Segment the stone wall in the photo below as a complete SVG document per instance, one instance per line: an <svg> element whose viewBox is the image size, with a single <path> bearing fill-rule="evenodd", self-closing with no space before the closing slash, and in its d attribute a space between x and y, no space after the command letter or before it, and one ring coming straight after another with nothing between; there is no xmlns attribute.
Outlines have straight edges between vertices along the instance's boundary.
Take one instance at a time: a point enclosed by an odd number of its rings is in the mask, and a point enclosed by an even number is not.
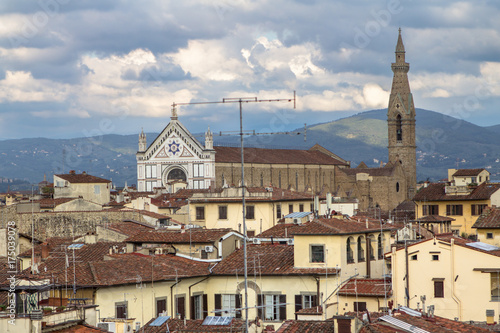
<svg viewBox="0 0 500 333"><path fill-rule="evenodd" d="M44 241L50 237L66 237L79 236L95 230L97 226L103 226L109 223L119 222L125 219L129 219L147 223L145 219L139 212L129 211L111 211L107 210L97 211L75 212L40 212L32 214L30 213L17 213L15 206L0 207L0 228L5 228L8 221L15 221L19 232L32 236L32 220L34 224L35 233L35 238Z"/></svg>

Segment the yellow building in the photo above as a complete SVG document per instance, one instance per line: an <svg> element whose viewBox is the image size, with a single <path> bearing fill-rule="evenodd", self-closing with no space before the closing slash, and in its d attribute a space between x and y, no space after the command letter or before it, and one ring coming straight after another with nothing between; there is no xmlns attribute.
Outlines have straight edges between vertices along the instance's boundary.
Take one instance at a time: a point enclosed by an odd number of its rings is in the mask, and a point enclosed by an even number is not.
<svg viewBox="0 0 500 333"><path fill-rule="evenodd" d="M363 312L367 311L372 312L387 311L392 298L392 285L390 279L364 279L352 278L340 288L338 293L337 299L343 311L341 312L347 312L351 311L356 312Z"/></svg>
<svg viewBox="0 0 500 333"><path fill-rule="evenodd" d="M298 192L272 187L252 187L245 190L247 235L251 237L272 227L287 214L295 212L307 212L313 210L313 195L309 193ZM208 229L217 228L229 228L242 232L242 225L243 221L242 210L241 188L225 188L211 191L205 190L194 191L189 201L189 222L205 227ZM175 219L175 214L171 216Z"/></svg>
<svg viewBox="0 0 500 333"><path fill-rule="evenodd" d="M111 181L105 179L90 175L85 172L77 175L73 169L69 174L62 174L54 175L54 199L63 198L76 198L81 197L84 199L101 205L110 202L110 197Z"/></svg>
<svg viewBox="0 0 500 333"><path fill-rule="evenodd" d="M482 168L476 169L448 169L448 180L453 183L457 186L466 186L470 184L474 184L479 185L490 180L490 173L486 169Z"/></svg>
<svg viewBox="0 0 500 333"><path fill-rule="evenodd" d="M496 246L500 246L500 209L496 207L487 207L483 212L478 218L474 224L472 228L476 230L476 234L477 240L486 243L491 244Z"/></svg>
<svg viewBox="0 0 500 333"><path fill-rule="evenodd" d="M468 235L473 233L472 226L485 207L496 205L500 205L500 184L496 183L483 183L479 185L452 185L449 183L432 183L425 186L415 195L414 200L416 207L416 220L422 217L430 215L439 215L451 217L456 220L451 223L452 232L457 235L465 234Z"/></svg>
<svg viewBox="0 0 500 333"><path fill-rule="evenodd" d="M456 319L460 321L487 321L486 315L487 311L494 311L494 317L498 318L500 307L500 248L479 242L471 242L464 239L446 235L423 241L397 249L393 248L392 252L387 255L392 261L392 277L393 297L395 305L404 305L411 308L434 306L434 314L450 319Z"/></svg>

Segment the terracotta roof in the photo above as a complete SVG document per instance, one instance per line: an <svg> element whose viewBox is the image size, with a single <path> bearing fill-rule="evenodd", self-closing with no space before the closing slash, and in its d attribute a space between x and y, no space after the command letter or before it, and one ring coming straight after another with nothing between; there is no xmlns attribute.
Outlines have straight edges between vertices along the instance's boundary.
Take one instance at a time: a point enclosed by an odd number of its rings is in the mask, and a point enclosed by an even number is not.
<svg viewBox="0 0 500 333"><path fill-rule="evenodd" d="M315 306L313 307L300 309L300 310L295 313L297 314L308 314L313 315L322 314L323 312L322 306Z"/></svg>
<svg viewBox="0 0 500 333"><path fill-rule="evenodd" d="M153 230L156 228L153 226L148 224L130 220L126 220L124 221L113 223L108 225L107 228L108 229L121 233L125 235L132 236L140 233L146 231Z"/></svg>
<svg viewBox="0 0 500 333"><path fill-rule="evenodd" d="M303 164L326 165L346 165L346 163L327 155L317 150L280 149L254 148L244 148L244 157L245 163L268 164ZM239 147L221 147L219 146L214 148L216 152L215 159L215 163L241 163L241 152Z"/></svg>
<svg viewBox="0 0 500 333"><path fill-rule="evenodd" d="M479 168L475 169L460 169L455 172L452 176L455 177L475 176L478 176L481 172L485 170L484 168Z"/></svg>
<svg viewBox="0 0 500 333"><path fill-rule="evenodd" d="M275 275L279 276L284 275L313 275L326 273L324 268L294 268L294 247L289 245L273 244L265 244L257 245L253 244L247 246L247 256L249 263L255 259L256 265L248 265L248 275ZM242 275L244 272L244 264L243 249L240 248L218 263L212 270L213 275ZM338 271L334 268L327 268L328 274L336 274Z"/></svg>
<svg viewBox="0 0 500 333"><path fill-rule="evenodd" d="M393 173L395 169L395 165L391 163L387 163L384 167L376 168L359 168L361 167L353 168L345 168L340 170L347 175L348 175L352 176L361 173L366 173L370 175L371 176L391 176Z"/></svg>
<svg viewBox="0 0 500 333"><path fill-rule="evenodd" d="M477 219L472 228L479 228L477 229L486 228L500 228L500 208L492 207L486 207L486 208L483 212Z"/></svg>
<svg viewBox="0 0 500 333"><path fill-rule="evenodd" d="M491 195L500 189L500 183L483 183L472 190L471 194L458 195L446 194L445 191L446 183L431 183L426 187L422 188L414 197L413 201L452 201L475 200L486 200L490 199Z"/></svg>
<svg viewBox="0 0 500 333"><path fill-rule="evenodd" d="M58 174L54 176L56 176L67 181L71 183L111 183L111 181L109 180L94 176L88 174L84 172L85 173L79 174Z"/></svg>
<svg viewBox="0 0 500 333"><path fill-rule="evenodd" d="M343 285L339 291L339 295L350 296L368 296L381 297L390 296L392 292L392 285L390 279L350 279L347 283Z"/></svg>
<svg viewBox="0 0 500 333"><path fill-rule="evenodd" d="M19 271L20 271L20 263L18 259L14 262L9 262L9 258L7 257L0 257L0 285L8 285L9 283L7 279L8 278L13 274L8 272ZM3 304L0 297L0 305Z"/></svg>
<svg viewBox="0 0 500 333"><path fill-rule="evenodd" d="M335 332L334 325L335 327L334 321L330 320L326 321L302 320L286 320L282 325L275 333L320 333Z"/></svg>
<svg viewBox="0 0 500 333"><path fill-rule="evenodd" d="M203 320L186 320L184 324L184 320L171 318L160 326L149 326L156 318L153 318L137 332L152 333L163 333L167 332L176 333L180 332L187 333L209 333L224 332L241 333L245 332L244 326L245 322L242 320L233 318L230 324L226 326L218 325L202 325Z"/></svg>
<svg viewBox="0 0 500 333"><path fill-rule="evenodd" d="M396 319L420 329L425 330L430 333L445 333L468 332L472 333L491 332L490 330L467 324L463 322L448 319L436 316L431 318L425 317L420 317L412 316L403 312L399 311L393 314L392 318ZM407 331L396 327L380 319L376 322L365 326L360 330L360 333L377 332L385 333L388 332L405 332Z"/></svg>
<svg viewBox="0 0 500 333"><path fill-rule="evenodd" d="M99 333L108 332L107 330L92 326L85 323L81 323L81 324L77 323L73 326L67 327L68 324L66 323L64 328L58 329L56 329L52 328L50 332L57 333Z"/></svg>
<svg viewBox="0 0 500 333"><path fill-rule="evenodd" d="M447 216L433 215L428 215L417 219L417 222L434 223L438 223L455 221L455 219Z"/></svg>
<svg viewBox="0 0 500 333"><path fill-rule="evenodd" d="M52 237L47 239L45 243L46 243L49 249L49 253L53 250L58 249L63 245L68 245L72 243L74 238L70 237ZM31 257L32 255L32 250L30 249L23 252L18 255L20 257ZM35 255L40 255L41 253L41 244L36 244L34 250Z"/></svg>
<svg viewBox="0 0 500 333"><path fill-rule="evenodd" d="M217 242L225 235L233 231L231 228L217 229L189 228L191 229L175 230L166 230L162 229L158 230L149 230L141 232L127 239L126 242L135 243L168 243L172 244L187 243L212 243Z"/></svg>

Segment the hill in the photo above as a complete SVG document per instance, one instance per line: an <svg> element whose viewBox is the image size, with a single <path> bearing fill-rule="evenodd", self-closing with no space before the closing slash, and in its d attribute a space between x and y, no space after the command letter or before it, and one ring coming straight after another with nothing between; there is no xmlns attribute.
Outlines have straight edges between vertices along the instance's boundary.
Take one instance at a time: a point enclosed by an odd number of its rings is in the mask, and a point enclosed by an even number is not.
<svg viewBox="0 0 500 333"><path fill-rule="evenodd" d="M136 181L136 166L135 157L138 136L134 135L104 135L99 137L66 139L47 139L43 138L0 141L0 178L22 180L36 183L42 180L45 173L50 180L53 174L71 170L82 171L111 180L118 186L123 186L125 182L133 185ZM435 180L447 177L447 168L467 168L486 167L492 174L492 179L500 179L500 135L500 126L483 127L435 112L421 109L417 109L416 133L417 137L417 180ZM353 168L363 160L368 166L378 166L380 162L388 159L387 140L386 110L374 110L357 114L353 116L326 123L307 126L306 142L303 135L275 135L249 136L245 138L245 145L255 147L284 148L308 148L317 143L345 159L350 161ZM235 136L215 137L215 144L232 146L239 145L239 138ZM148 143L156 137L158 133L147 133ZM5 191L8 183L2 182L0 186L0 192ZM295 130L303 133L303 128Z"/></svg>

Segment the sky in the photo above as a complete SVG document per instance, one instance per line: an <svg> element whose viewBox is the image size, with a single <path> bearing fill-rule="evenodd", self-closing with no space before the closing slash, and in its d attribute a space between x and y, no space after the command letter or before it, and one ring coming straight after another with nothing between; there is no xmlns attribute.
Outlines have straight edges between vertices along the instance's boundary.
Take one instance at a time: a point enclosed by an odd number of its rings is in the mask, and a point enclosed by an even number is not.
<svg viewBox="0 0 500 333"><path fill-rule="evenodd" d="M0 139L15 139L32 137L69 138L108 134L138 134L143 127L145 132L160 132L168 123L173 103L220 102L225 98L256 98L264 102L242 104L244 129L260 132L282 131L333 120L360 112L387 107L392 80L391 66L400 27L410 68L409 77L416 107L440 112L483 126L500 124L500 1L374 0L333 1L329 0L189 0L177 1L155 0L39 0L33 1L1 0L0 5ZM213 132L239 130L239 106L233 103L185 105L178 107L179 120L193 133L203 132L209 127ZM269 100L292 98L296 90L296 103Z"/></svg>

